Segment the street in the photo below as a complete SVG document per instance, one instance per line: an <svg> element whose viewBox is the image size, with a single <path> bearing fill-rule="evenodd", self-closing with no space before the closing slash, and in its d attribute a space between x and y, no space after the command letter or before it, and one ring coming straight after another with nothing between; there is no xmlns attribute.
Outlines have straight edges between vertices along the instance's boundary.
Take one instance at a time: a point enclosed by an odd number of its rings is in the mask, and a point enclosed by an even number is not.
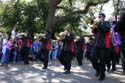
<svg viewBox="0 0 125 83"><path fill-rule="evenodd" d="M53 62L49 63L49 67L48 70L42 70L42 65L40 63L36 63L28 65L18 64L11 64L7 67L0 67L0 83L125 83L125 76L123 75L122 74L121 66L119 65L117 65L117 71L113 73L111 72L107 73L106 71L106 79L103 81L102 82L98 81L98 78L94 76L95 72L92 67L89 61L84 60L84 63L82 67L78 67L76 61L73 61L72 64L73 64L72 66L71 73L67 75L62 74L63 72L63 66L57 61L51 61Z"/></svg>

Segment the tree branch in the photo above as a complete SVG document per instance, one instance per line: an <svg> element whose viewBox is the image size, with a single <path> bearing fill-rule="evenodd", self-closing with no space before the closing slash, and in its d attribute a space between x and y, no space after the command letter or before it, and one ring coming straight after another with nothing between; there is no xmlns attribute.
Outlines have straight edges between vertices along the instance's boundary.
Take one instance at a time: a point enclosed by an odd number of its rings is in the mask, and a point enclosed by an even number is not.
<svg viewBox="0 0 125 83"><path fill-rule="evenodd" d="M50 7L55 7L56 8L58 4L62 2L62 0L49 0L49 3Z"/></svg>
<svg viewBox="0 0 125 83"><path fill-rule="evenodd" d="M87 4L84 9L84 10L75 11L71 12L68 14L64 16L60 17L59 16L55 18L55 23L56 23L68 20L69 19L73 16L79 14L85 14L90 10L88 9L92 6L95 6L99 4L106 3L110 0L103 0L105 1L96 2L98 3L91 2L87 3Z"/></svg>
<svg viewBox="0 0 125 83"><path fill-rule="evenodd" d="M62 9L66 11L71 11L71 10L65 7L61 6L57 6L57 9Z"/></svg>
<svg viewBox="0 0 125 83"><path fill-rule="evenodd" d="M70 6L72 6L72 0L69 0Z"/></svg>

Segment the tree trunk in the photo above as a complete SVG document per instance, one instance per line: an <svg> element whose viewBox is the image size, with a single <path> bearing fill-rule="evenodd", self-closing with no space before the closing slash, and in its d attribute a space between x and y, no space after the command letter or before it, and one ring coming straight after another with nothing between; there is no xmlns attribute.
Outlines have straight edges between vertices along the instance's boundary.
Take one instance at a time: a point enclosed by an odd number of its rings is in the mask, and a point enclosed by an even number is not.
<svg viewBox="0 0 125 83"><path fill-rule="evenodd" d="M96 6L96 5L108 2L110 0L106 0L94 3L92 2L86 4L88 5L86 5L84 10L81 10L69 12L70 13L65 16L59 17L58 19L55 15L56 11L57 8L58 10L58 5L64 0L49 0L49 8L50 6L49 14L47 19L46 30L49 30L52 35L52 32L54 24L56 24L58 22L63 22L67 20L73 16L79 14L85 14L90 10L88 9L92 6ZM69 0L70 4L72 0Z"/></svg>
<svg viewBox="0 0 125 83"><path fill-rule="evenodd" d="M50 6L49 14L47 19L46 30L49 30L50 32L51 34L52 32L55 20L55 14L57 7L57 5L63 0L49 0L49 8Z"/></svg>
<svg viewBox="0 0 125 83"><path fill-rule="evenodd" d="M49 30L52 34L52 29L54 24L55 14L56 9L51 9L50 11L47 19L46 30Z"/></svg>

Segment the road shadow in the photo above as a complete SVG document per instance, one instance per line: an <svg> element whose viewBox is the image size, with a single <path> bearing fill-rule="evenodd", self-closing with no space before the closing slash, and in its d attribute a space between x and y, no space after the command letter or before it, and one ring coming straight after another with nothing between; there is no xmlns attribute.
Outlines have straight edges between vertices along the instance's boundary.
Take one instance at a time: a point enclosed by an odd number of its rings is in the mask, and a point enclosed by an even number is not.
<svg viewBox="0 0 125 83"><path fill-rule="evenodd" d="M71 73L67 75L61 73L65 72L63 71L63 67L58 61L54 61L54 63L49 64L49 68L46 70L41 70L42 66L38 65L40 64L22 65L24 64L18 65L11 65L8 67L0 67L0 77L1 83L125 83L120 80L122 79L116 78L115 78L110 75L106 77L105 81L100 82L94 75L94 71L92 67L89 62L84 62L83 66L82 67L78 67L76 61L73 61L72 64L73 64L72 66Z"/></svg>

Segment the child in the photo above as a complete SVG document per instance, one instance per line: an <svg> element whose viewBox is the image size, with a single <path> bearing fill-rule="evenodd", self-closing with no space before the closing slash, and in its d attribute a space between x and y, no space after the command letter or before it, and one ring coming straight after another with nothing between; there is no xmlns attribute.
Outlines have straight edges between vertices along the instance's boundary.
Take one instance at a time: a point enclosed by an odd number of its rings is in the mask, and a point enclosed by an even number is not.
<svg viewBox="0 0 125 83"><path fill-rule="evenodd" d="M35 61L39 60L40 58L39 57L39 53L38 55L40 48L40 44L37 38L33 43L32 46L32 51L34 56L35 54Z"/></svg>
<svg viewBox="0 0 125 83"><path fill-rule="evenodd" d="M58 46L58 42L55 42L55 40L52 44L51 49L49 53L49 59L53 59L56 60L57 58Z"/></svg>

